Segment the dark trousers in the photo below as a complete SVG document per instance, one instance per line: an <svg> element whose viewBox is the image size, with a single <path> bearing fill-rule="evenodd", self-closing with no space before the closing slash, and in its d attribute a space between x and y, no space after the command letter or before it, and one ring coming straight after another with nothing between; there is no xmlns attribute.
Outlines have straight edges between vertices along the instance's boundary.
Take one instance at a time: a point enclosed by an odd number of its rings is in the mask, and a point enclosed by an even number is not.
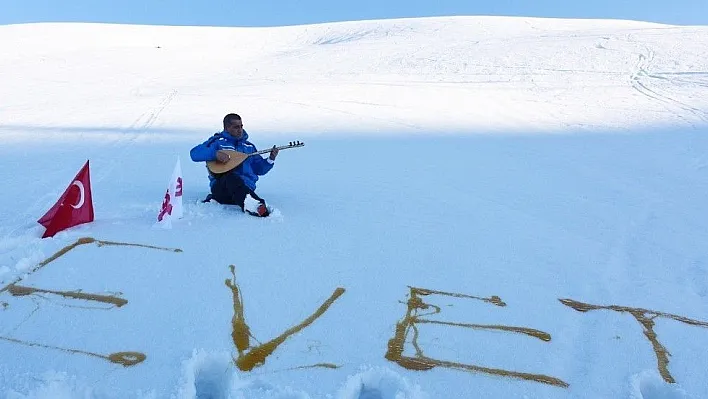
<svg viewBox="0 0 708 399"><path fill-rule="evenodd" d="M265 201L257 195L256 195L254 191L247 187L241 178L235 173L228 173L223 176L217 177L215 182L211 189L211 197L218 202L222 204L233 205L237 205L244 211L244 201L247 194L250 194L253 199L265 204Z"/></svg>

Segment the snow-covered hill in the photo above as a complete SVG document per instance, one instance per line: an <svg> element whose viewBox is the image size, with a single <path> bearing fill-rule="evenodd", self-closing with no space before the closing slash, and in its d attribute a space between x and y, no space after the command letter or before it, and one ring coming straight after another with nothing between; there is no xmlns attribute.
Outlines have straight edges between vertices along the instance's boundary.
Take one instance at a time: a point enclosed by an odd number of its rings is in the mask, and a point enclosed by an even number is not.
<svg viewBox="0 0 708 399"><path fill-rule="evenodd" d="M622 128L666 124L689 126L706 121L706 86L708 27L679 27L627 21L573 20L485 17L459 17L356 22L274 28L161 27L82 24L37 24L0 26L4 98L3 126L37 126L142 128L146 122L137 120L144 111L168 104L174 115L162 115L151 127L198 129L214 121L213 103L230 105L250 116L249 120L270 132L295 131L306 133L341 131L374 133L382 130L410 133L435 132L471 132ZM38 116L25 110L34 106L43 111ZM124 121L123 112L132 116Z"/></svg>
<svg viewBox="0 0 708 399"><path fill-rule="evenodd" d="M708 28L619 21L481 17L453 17L351 22L275 28L160 27L89 24L31 24L0 27L0 397L17 398L569 398L708 398L708 251L708 136ZM221 118L230 111L241 114L252 141L260 148L302 139L306 147L282 151L273 170L259 181L258 191L276 210L268 220L250 217L231 207L199 202L208 191L204 166L190 161L188 150L221 129ZM88 158L96 220L44 240L37 220L52 206ZM183 169L185 216L167 230L153 226L177 157ZM98 240L57 254L83 236Z"/></svg>

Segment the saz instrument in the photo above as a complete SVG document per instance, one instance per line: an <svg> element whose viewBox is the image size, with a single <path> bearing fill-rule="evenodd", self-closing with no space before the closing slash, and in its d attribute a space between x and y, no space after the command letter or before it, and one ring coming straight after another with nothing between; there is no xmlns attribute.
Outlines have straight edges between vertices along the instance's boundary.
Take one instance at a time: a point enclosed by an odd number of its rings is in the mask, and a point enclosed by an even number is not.
<svg viewBox="0 0 708 399"><path fill-rule="evenodd" d="M219 150L229 154L229 159L227 162L223 163L216 161L208 161L206 164L209 171L216 174L225 173L235 168L246 160L250 156L268 153L273 149L271 148L247 154L233 150ZM279 150L301 147L305 144L299 141L290 142L289 145L277 147L275 148Z"/></svg>

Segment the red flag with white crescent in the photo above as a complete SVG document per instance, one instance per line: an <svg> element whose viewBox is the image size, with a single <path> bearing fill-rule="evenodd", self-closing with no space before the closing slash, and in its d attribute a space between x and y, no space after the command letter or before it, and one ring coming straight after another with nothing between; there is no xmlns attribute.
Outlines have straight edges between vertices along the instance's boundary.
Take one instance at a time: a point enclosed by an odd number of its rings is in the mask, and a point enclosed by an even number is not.
<svg viewBox="0 0 708 399"><path fill-rule="evenodd" d="M90 222L94 220L94 214L91 191L89 165L88 160L59 199L47 213L37 221L47 229L41 238L51 237L60 231L81 224Z"/></svg>

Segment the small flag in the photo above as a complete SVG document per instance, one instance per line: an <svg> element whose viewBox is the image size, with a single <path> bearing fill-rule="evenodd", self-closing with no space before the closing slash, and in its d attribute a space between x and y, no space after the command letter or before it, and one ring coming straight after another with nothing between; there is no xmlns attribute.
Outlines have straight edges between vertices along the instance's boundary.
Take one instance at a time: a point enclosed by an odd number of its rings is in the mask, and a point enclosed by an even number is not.
<svg viewBox="0 0 708 399"><path fill-rule="evenodd" d="M159 212L157 218L158 223L166 227L171 227L171 218L183 218L183 181L179 156L169 183Z"/></svg>
<svg viewBox="0 0 708 399"><path fill-rule="evenodd" d="M94 220L94 214L91 191L89 165L88 160L59 199L49 211L37 221L46 228L42 238L52 237L60 231L81 224L90 222Z"/></svg>

